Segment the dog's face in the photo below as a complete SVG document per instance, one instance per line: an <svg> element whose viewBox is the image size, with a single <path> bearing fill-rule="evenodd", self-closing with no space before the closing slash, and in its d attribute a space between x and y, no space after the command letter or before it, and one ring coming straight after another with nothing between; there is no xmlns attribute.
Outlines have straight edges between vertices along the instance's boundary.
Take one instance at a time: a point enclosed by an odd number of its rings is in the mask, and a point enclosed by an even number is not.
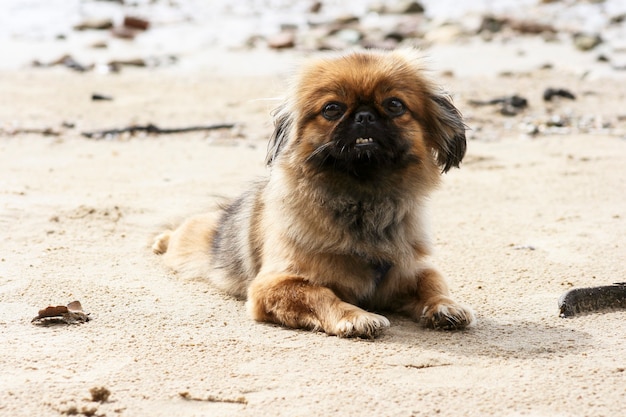
<svg viewBox="0 0 626 417"><path fill-rule="evenodd" d="M288 154L293 164L298 164L315 172L328 171L365 179L393 170L398 171L412 166L439 167L444 172L454 166L458 166L465 153L465 128L460 114L445 95L431 84L423 75L419 58L413 51L399 51L391 53L373 52L358 52L333 59L314 61L302 71L288 100L277 113L275 134L268 153L268 162L272 163L282 153Z"/></svg>

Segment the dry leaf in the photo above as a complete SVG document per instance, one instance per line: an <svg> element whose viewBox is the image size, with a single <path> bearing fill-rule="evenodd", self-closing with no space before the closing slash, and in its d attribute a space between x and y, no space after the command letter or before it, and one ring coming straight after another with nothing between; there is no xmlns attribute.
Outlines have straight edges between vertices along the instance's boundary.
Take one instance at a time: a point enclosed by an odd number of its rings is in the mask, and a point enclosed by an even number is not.
<svg viewBox="0 0 626 417"><path fill-rule="evenodd" d="M75 324L90 321L89 314L83 311L81 303L78 301L74 301L65 306L49 306L39 311L37 316L30 321L36 324L56 324L60 323L71 324Z"/></svg>
<svg viewBox="0 0 626 417"><path fill-rule="evenodd" d="M37 319L49 317L59 317L63 315L64 314L68 313L68 307L64 306L49 306L44 309L40 310L39 309L38 316L34 319Z"/></svg>
<svg viewBox="0 0 626 417"><path fill-rule="evenodd" d="M76 300L76 301L71 302L67 305L67 309L70 311L75 312L83 312L82 306L80 302L81 301Z"/></svg>

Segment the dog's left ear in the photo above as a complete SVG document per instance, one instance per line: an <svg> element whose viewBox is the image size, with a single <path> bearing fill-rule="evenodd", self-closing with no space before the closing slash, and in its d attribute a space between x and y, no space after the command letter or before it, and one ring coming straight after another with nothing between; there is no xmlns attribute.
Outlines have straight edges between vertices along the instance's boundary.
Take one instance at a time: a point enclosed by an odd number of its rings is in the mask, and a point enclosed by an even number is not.
<svg viewBox="0 0 626 417"><path fill-rule="evenodd" d="M429 98L432 100L431 114L426 123L427 142L436 153L437 163L441 167L443 174L453 167L458 167L466 152L466 139L465 134L466 126L463 121L462 116L458 109L453 105L449 96L443 92L431 94Z"/></svg>
<svg viewBox="0 0 626 417"><path fill-rule="evenodd" d="M286 144L290 135L292 123L292 115L287 109L287 105L283 104L274 111L274 130L269 140L266 158L266 164L270 166Z"/></svg>

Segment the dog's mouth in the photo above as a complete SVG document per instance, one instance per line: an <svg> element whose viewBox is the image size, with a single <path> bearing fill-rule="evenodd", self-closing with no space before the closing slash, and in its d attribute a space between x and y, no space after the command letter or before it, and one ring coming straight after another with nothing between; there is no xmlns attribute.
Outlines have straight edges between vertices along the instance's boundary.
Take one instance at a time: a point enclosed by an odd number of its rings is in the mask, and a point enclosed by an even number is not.
<svg viewBox="0 0 626 417"><path fill-rule="evenodd" d="M377 143L374 139L370 137L369 138L358 137L355 141L355 147L369 147L377 144Z"/></svg>
<svg viewBox="0 0 626 417"><path fill-rule="evenodd" d="M409 143L398 137L396 132L370 132L339 134L332 140L316 148L307 159L314 167L328 169L334 172L344 172L362 179L374 178L384 170L399 168L403 167L410 160Z"/></svg>
<svg viewBox="0 0 626 417"><path fill-rule="evenodd" d="M351 143L353 144L347 146L345 150L345 154L340 156L347 159L351 159L355 161L360 161L364 163L372 164L380 157L379 153L382 152L381 144L375 139L371 137L358 137Z"/></svg>

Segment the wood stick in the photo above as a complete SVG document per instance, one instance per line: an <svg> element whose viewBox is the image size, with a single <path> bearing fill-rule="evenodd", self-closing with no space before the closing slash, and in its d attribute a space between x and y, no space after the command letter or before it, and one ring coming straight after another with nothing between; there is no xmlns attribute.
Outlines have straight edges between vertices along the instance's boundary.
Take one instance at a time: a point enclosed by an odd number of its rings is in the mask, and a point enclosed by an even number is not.
<svg viewBox="0 0 626 417"><path fill-rule="evenodd" d="M125 133L129 133L133 134L139 132L145 132L151 134L170 134L191 132L198 131L204 131L220 129L229 129L234 127L235 123L224 123L220 124L182 127L183 128L161 128L153 124L143 125L134 125L122 128L91 131L80 133L85 137L93 139L102 139L108 136L116 136Z"/></svg>

